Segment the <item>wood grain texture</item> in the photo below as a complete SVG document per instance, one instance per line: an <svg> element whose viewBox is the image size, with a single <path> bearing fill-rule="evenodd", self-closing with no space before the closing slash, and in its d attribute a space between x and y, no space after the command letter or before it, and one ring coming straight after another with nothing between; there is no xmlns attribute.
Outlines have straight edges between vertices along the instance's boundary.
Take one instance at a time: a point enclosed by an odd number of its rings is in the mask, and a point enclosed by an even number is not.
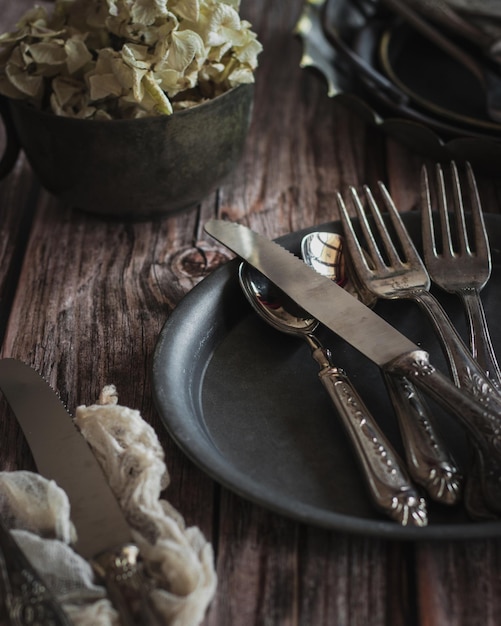
<svg viewBox="0 0 501 626"><path fill-rule="evenodd" d="M457 626L495 625L501 612L500 541L400 543L342 534L297 523L256 506L216 484L181 453L163 428L152 400L151 365L157 337L168 316L186 293L231 256L203 233L203 224L213 216L240 221L271 237L338 218L335 191L346 192L349 185L386 183L400 211L419 209L419 171L424 159L361 120L350 108L327 98L325 84L315 73L299 69L301 45L291 33L302 6L301 0L242 0L241 12L252 24L264 46L258 71L253 119L242 159L222 186L192 210L152 222L138 223L104 220L72 210L41 189L22 156L10 176L0 183L0 326L3 356L16 356L35 366L58 390L69 409L95 401L103 384L116 383L121 403L138 409L157 431L165 450L172 481L165 495L190 523L198 525L214 543L219 589L203 626ZM0 408L1 469L31 468L31 458L15 421L2 402ZM479 176L480 194L487 212L500 213L501 180ZM0 25L5 31L31 2L0 0Z"/></svg>

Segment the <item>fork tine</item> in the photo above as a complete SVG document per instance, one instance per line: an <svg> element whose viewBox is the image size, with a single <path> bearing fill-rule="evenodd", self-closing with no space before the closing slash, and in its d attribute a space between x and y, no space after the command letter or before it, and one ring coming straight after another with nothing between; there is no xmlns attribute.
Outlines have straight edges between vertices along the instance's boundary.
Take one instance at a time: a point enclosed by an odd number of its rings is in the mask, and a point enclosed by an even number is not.
<svg viewBox="0 0 501 626"><path fill-rule="evenodd" d="M450 258L454 256L454 251L451 233L447 197L444 174L441 165L437 163L435 170L437 182L438 209L442 239L442 256ZM455 202L456 212L461 205L461 195L456 168L456 180L454 185ZM460 236L460 240L464 241L465 231L463 227L463 233L459 232ZM455 199L459 196L459 200ZM464 226L464 218L463 223Z"/></svg>
<svg viewBox="0 0 501 626"><path fill-rule="evenodd" d="M414 244L389 193L385 186L382 182L379 182L379 187L381 191L384 203L388 212L405 257L405 261L420 268L423 272L427 273L422 260L416 249ZM388 232L385 226L386 233Z"/></svg>
<svg viewBox="0 0 501 626"><path fill-rule="evenodd" d="M349 189L354 207L368 248L367 255L363 250L359 239L356 233L345 204L341 194L337 191L337 198L343 224L347 246L350 251L353 262L363 268L365 272L375 270L379 271L384 270L385 265L372 234L360 199L354 187L350 187ZM372 264L370 267L366 256L368 256Z"/></svg>
<svg viewBox="0 0 501 626"><path fill-rule="evenodd" d="M454 202L454 209L456 220L460 251L461 254L470 255L471 253L466 226L463 200L457 167L455 162L451 161L451 173Z"/></svg>
<svg viewBox="0 0 501 626"><path fill-rule="evenodd" d="M366 271L370 269L365 255L364 254L348 212L341 193L337 190L336 197L340 213L344 236L345 241L351 256L351 260L358 271L362 268Z"/></svg>
<svg viewBox="0 0 501 626"><path fill-rule="evenodd" d="M421 171L421 190L422 208L421 217L422 237L423 253L426 261L432 258L437 258L438 255L436 246L435 233L432 211L431 193L427 168L423 164Z"/></svg>
<svg viewBox="0 0 501 626"><path fill-rule="evenodd" d="M365 211L361 200L356 189L352 186L349 188L352 199L360 224L368 251L369 255L373 262L375 270L383 270L386 266L386 265L376 241ZM367 195L367 189L364 185L364 189Z"/></svg>
<svg viewBox="0 0 501 626"><path fill-rule="evenodd" d="M402 261L391 238L385 223L383 219L379 208L369 187L366 184L363 188L373 217L375 221L377 229L386 251L390 264L394 267L401 266Z"/></svg>
<svg viewBox="0 0 501 626"><path fill-rule="evenodd" d="M470 163L466 161L466 170L468 185L470 205L473 220L475 243L475 251L478 256L482 255L488 259L489 265L491 265L490 248L482 209L475 177Z"/></svg>

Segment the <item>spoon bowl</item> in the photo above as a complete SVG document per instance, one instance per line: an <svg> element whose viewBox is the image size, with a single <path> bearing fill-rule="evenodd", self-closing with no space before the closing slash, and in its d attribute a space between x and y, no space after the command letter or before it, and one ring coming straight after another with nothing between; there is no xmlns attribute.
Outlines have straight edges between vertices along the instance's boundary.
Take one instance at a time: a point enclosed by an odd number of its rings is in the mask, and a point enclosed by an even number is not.
<svg viewBox="0 0 501 626"><path fill-rule="evenodd" d="M377 301L377 297L362 285L357 276L352 270L351 266L346 261L346 255L344 251L344 245L342 236L332 232L316 231L302 237L301 250L303 260L320 274L332 280L341 286L352 295L362 301L366 306L373 307Z"/></svg>
<svg viewBox="0 0 501 626"><path fill-rule="evenodd" d="M283 303L288 299L286 295L280 292L266 277L246 263L241 263L239 267L239 279L240 285L247 299L255 311L266 321L277 330L290 334L303 337L310 341L312 335L319 323L291 301L286 309Z"/></svg>

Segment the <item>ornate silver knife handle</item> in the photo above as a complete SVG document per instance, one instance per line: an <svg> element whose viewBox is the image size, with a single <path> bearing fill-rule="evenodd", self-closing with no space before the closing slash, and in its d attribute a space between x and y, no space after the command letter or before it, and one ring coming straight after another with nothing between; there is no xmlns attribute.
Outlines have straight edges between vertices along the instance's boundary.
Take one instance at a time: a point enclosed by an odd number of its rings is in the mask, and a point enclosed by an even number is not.
<svg viewBox="0 0 501 626"><path fill-rule="evenodd" d="M46 624L52 626L71 626L71 622L46 585L19 547L0 518L0 591L8 623L12 626L25 626L31 624Z"/></svg>
<svg viewBox="0 0 501 626"><path fill-rule="evenodd" d="M320 367L319 376L341 418L350 439L356 450L358 459L362 467L367 484L374 502L378 508L403 525L427 526L426 504L415 488L399 457L377 424L343 370L331 365L329 351L319 346L312 353Z"/></svg>
<svg viewBox="0 0 501 626"><path fill-rule="evenodd" d="M459 419L471 435L478 449L482 479L481 484L487 505L497 514L501 514L501 411L498 400L493 401L494 395L490 386L474 384L479 393L475 396L465 393L430 364L428 352L417 350L403 355L385 365L383 369L389 373L404 376L426 392L442 406ZM470 375L475 379L475 372Z"/></svg>
<svg viewBox="0 0 501 626"><path fill-rule="evenodd" d="M91 562L95 571L104 581L114 607L118 610L122 626L160 626L161 623L153 611L148 595L148 588L145 583L139 558L139 548L133 544L129 544L105 552Z"/></svg>
<svg viewBox="0 0 501 626"><path fill-rule="evenodd" d="M406 455L407 465L411 476L415 482L425 488L428 493L435 501L450 505L457 503L462 498L463 488L463 478L446 445L441 439L432 421L432 417L428 407L414 385L406 378L393 376L385 372L385 379L390 397L399 423Z"/></svg>

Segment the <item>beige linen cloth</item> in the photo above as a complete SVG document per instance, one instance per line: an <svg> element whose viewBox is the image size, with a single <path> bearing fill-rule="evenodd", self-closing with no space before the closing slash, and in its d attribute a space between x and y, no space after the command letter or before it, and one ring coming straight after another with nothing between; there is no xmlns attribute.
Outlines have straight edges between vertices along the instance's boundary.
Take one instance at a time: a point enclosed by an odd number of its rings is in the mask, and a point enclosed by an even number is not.
<svg viewBox="0 0 501 626"><path fill-rule="evenodd" d="M166 501L159 497L170 481L164 460L164 454L154 431L142 418L138 411L119 405L115 387L111 385L104 388L97 404L77 407L75 422L90 445L103 469L133 531L134 539L142 553L146 575L154 585L150 599L168 626L195 626L201 622L216 589L216 580L212 547L197 527L186 527L182 516ZM106 590L95 582L91 565L73 551L70 545L76 534L70 518L70 506L66 494L54 483L30 471L0 472L0 513L20 546L62 605L76 626L118 626L121 622L106 595Z"/></svg>

